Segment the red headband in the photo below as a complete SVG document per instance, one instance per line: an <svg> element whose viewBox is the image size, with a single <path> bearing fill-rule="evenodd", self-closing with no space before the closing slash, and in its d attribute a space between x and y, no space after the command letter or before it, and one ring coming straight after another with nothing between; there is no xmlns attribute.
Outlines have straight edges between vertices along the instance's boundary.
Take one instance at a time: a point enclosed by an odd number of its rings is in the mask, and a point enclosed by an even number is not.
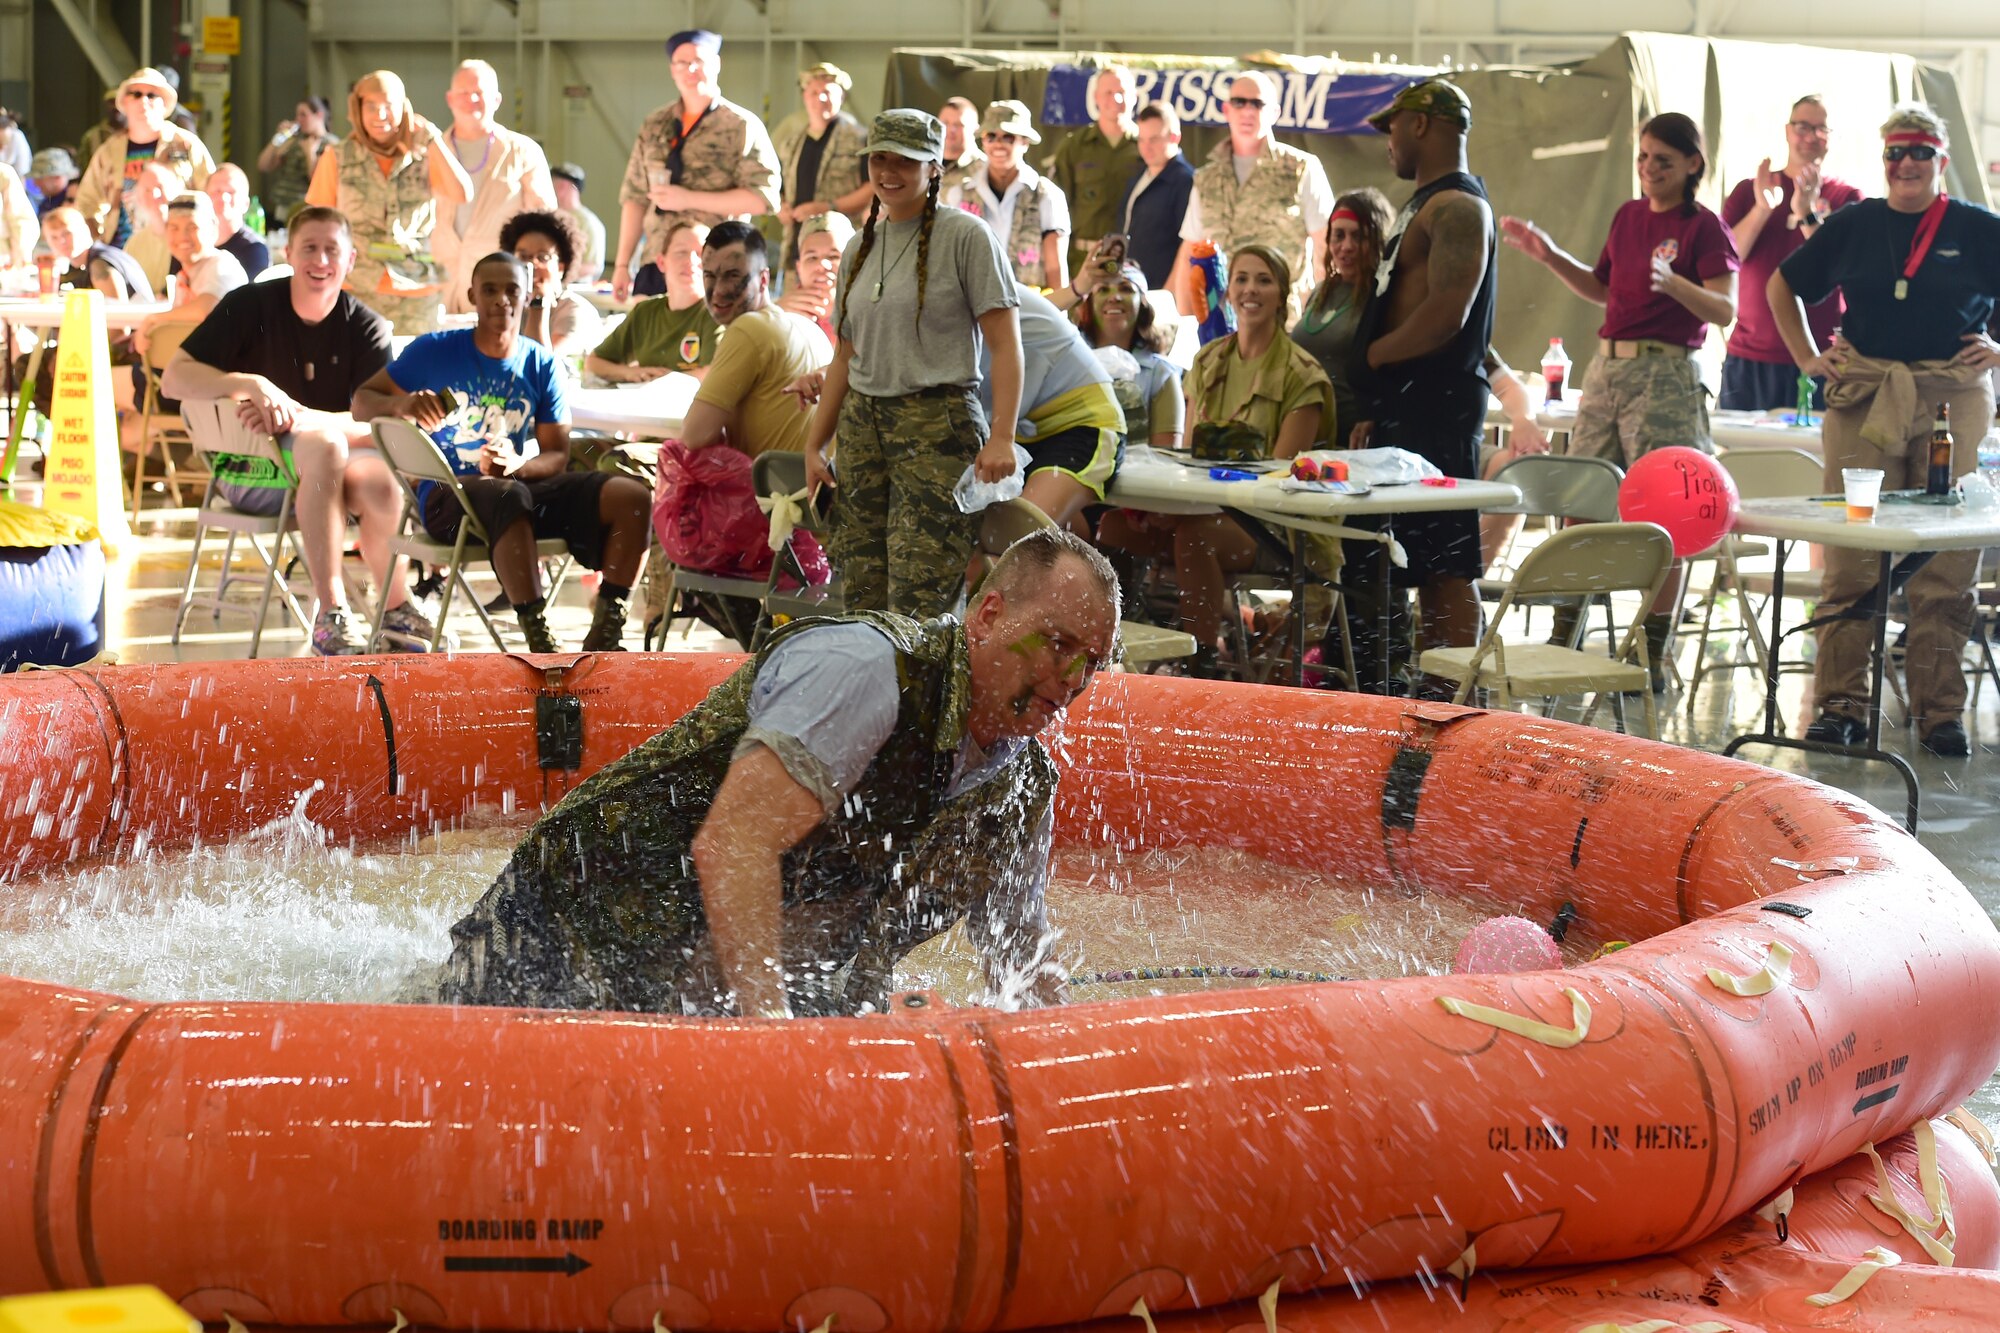
<svg viewBox="0 0 2000 1333"><path fill-rule="evenodd" d="M1888 133L1883 136L1885 144L1924 144L1943 150L1945 146L1943 140L1927 131L1916 130Z"/></svg>
<svg viewBox="0 0 2000 1333"><path fill-rule="evenodd" d="M1333 222L1345 218L1360 225L1361 220L1358 214L1351 208L1342 207L1334 210L1329 219L1329 225Z"/></svg>

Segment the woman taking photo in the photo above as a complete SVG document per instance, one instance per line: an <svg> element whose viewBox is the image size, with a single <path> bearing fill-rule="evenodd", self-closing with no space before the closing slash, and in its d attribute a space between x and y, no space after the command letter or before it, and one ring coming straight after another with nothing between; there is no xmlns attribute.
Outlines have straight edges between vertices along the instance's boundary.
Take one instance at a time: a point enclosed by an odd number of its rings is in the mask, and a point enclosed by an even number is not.
<svg viewBox="0 0 2000 1333"><path fill-rule="evenodd" d="M982 481L995 482L1015 472L1013 432L1021 404L1022 356L1015 287L999 243L986 224L966 211L938 207L942 125L926 112L901 108L876 116L864 153L875 195L863 232L841 260L834 322L838 337L804 449L809 486L837 488L829 552L843 576L848 610L889 610L921 618L942 614L956 603L974 544L977 519L959 512L951 492L969 463ZM990 350L991 433L979 397L981 339ZM823 451L837 436L837 456L830 464Z"/></svg>
<svg viewBox="0 0 2000 1333"><path fill-rule="evenodd" d="M1766 289L1777 329L1803 375L1825 376L1824 463L1827 490L1839 492L1843 467L1882 469L1884 491L1923 485L1934 410L1944 404L1954 439L1953 478L1973 470L1978 442L1991 423L1995 405L1990 373L2000 362L2000 346L1987 334L2000 293L2000 217L1983 207L1944 196L1949 141L1946 123L1922 105L1896 106L1882 129L1885 194L1839 209L1773 274ZM1971 750L1962 718L1967 689L1961 659L1973 622L1978 551L1941 551L1930 558L1906 584L1909 607L1905 667L1909 712L1924 749L1937 757L1966 758ZM1864 743L1869 696L1870 621L1837 617L1874 589L1878 563L1875 553L1827 546L1813 689L1822 713L1805 731L1806 739L1844 746ZM1829 348L1816 345L1801 302L1815 302L1837 289L1847 300L1839 338Z"/></svg>
<svg viewBox="0 0 2000 1333"><path fill-rule="evenodd" d="M441 144L443 132L413 109L400 78L387 70L362 75L347 99L352 133L318 159L307 193L307 203L339 209L349 220L358 257L345 287L362 303L391 321L395 334L413 335L437 329L447 272L428 249L439 208L463 205L471 195L472 183L454 153Z"/></svg>
<svg viewBox="0 0 2000 1333"><path fill-rule="evenodd" d="M1252 243L1239 248L1230 263L1225 295L1238 320L1236 334L1213 341L1198 352L1187 379L1187 418L1191 452L1219 462L1287 458L1312 447L1337 426L1331 381L1317 363L1285 335L1282 324L1292 279L1286 262L1271 248ZM1120 511L1106 515L1100 527L1100 542L1148 559L1172 559L1180 592L1180 624L1196 638L1195 672L1212 675L1219 669L1219 639L1225 612L1224 577L1253 567L1260 549L1246 531L1227 515L1142 516Z"/></svg>
<svg viewBox="0 0 2000 1333"><path fill-rule="evenodd" d="M1588 268L1563 250L1535 223L1511 217L1501 218L1503 240L1552 271L1574 294L1606 308L1598 353L1584 374L1582 399L1567 453L1607 458L1628 468L1650 449L1676 444L1713 452L1704 388L1693 354L1705 343L1709 324L1724 328L1734 320L1738 257L1732 236L1715 213L1694 200L1706 166L1702 135L1693 120L1679 113L1662 113L1641 127L1637 164L1642 196L1618 209L1596 265ZM1645 621L1655 692L1665 689L1663 663L1685 580L1678 565Z"/></svg>
<svg viewBox="0 0 2000 1333"><path fill-rule="evenodd" d="M1135 379L1113 372L1113 387L1125 417L1127 442L1159 449L1179 449L1184 429L1185 408L1180 372L1164 355L1169 348L1169 333L1158 325L1145 275L1137 265L1110 257L1123 248L1121 237L1100 244L1104 259L1093 253L1072 284L1050 298L1058 309L1070 310L1085 342L1094 349L1112 348L1129 354L1138 370Z"/></svg>
<svg viewBox="0 0 2000 1333"><path fill-rule="evenodd" d="M256 166L265 176L265 192L271 202L268 217L270 227L287 227L292 213L302 206L320 156L338 143L329 130L331 107L324 97L309 95L298 103L292 120L280 122L271 140L259 153Z"/></svg>

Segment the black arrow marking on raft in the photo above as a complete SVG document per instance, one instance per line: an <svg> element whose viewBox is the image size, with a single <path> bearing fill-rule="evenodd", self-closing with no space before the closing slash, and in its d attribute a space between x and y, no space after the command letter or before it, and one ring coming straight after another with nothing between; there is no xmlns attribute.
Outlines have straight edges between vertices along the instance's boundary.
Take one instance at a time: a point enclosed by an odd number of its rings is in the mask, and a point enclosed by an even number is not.
<svg viewBox="0 0 2000 1333"><path fill-rule="evenodd" d="M1854 1104L1853 1114L1858 1115L1863 1111L1890 1101L1898 1094L1901 1085L1892 1085L1885 1089L1862 1097Z"/></svg>
<svg viewBox="0 0 2000 1333"><path fill-rule="evenodd" d="M1570 864L1573 870L1580 865L1580 851L1586 832L1588 824L1588 816L1580 818L1570 855Z"/></svg>
<svg viewBox="0 0 2000 1333"><path fill-rule="evenodd" d="M445 1272L486 1273L561 1273L572 1277L593 1265L571 1251L561 1256L445 1256L444 1265Z"/></svg>

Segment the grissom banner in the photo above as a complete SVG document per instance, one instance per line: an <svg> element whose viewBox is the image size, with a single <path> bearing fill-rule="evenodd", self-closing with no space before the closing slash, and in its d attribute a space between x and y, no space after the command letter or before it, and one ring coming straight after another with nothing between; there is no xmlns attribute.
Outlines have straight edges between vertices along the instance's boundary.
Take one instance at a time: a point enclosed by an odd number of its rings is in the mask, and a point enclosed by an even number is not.
<svg viewBox="0 0 2000 1333"><path fill-rule="evenodd" d="M125 515L103 296L93 289L67 293L60 330L52 405L53 437L45 469L43 505L50 510L74 515L95 524L106 552L113 555L130 534Z"/></svg>
<svg viewBox="0 0 2000 1333"><path fill-rule="evenodd" d="M1282 87L1277 129L1326 134L1377 135L1365 119L1384 108L1402 88L1421 79L1410 74L1342 74L1263 70ZM1156 100L1170 107L1184 124L1223 126L1231 81L1241 72L1235 69L1140 69L1133 71L1137 104ZM1050 69L1044 93L1041 122L1058 126L1082 126L1096 120L1088 89L1097 72L1092 66L1057 65Z"/></svg>

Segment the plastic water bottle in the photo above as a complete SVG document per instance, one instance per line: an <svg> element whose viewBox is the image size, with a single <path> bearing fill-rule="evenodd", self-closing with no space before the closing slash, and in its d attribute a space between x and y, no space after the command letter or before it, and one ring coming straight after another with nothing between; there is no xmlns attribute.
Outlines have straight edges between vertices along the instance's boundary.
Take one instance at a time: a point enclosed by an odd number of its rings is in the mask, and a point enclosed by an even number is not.
<svg viewBox="0 0 2000 1333"><path fill-rule="evenodd" d="M1992 486L2000 490L2000 429L1990 429L1977 446L1977 466L1979 475Z"/></svg>
<svg viewBox="0 0 2000 1333"><path fill-rule="evenodd" d="M1814 425L1812 414L1812 403L1814 392L1814 386L1812 377L1802 374L1798 378L1798 386L1796 407L1793 424L1797 427L1808 428Z"/></svg>
<svg viewBox="0 0 2000 1333"><path fill-rule="evenodd" d="M1549 348L1541 363L1541 371L1546 384L1545 401L1549 404L1561 404L1572 361L1566 353L1561 337L1551 338Z"/></svg>
<svg viewBox="0 0 2000 1333"><path fill-rule="evenodd" d="M265 235L267 218L262 204L258 196L252 195L244 215L244 227L260 236Z"/></svg>
<svg viewBox="0 0 2000 1333"><path fill-rule="evenodd" d="M1225 280L1220 260L1214 244L1199 240L1191 245L1189 262L1194 271L1193 294L1195 311L1199 321L1197 333L1198 341L1203 345L1234 332L1236 327L1234 313L1225 299Z"/></svg>

